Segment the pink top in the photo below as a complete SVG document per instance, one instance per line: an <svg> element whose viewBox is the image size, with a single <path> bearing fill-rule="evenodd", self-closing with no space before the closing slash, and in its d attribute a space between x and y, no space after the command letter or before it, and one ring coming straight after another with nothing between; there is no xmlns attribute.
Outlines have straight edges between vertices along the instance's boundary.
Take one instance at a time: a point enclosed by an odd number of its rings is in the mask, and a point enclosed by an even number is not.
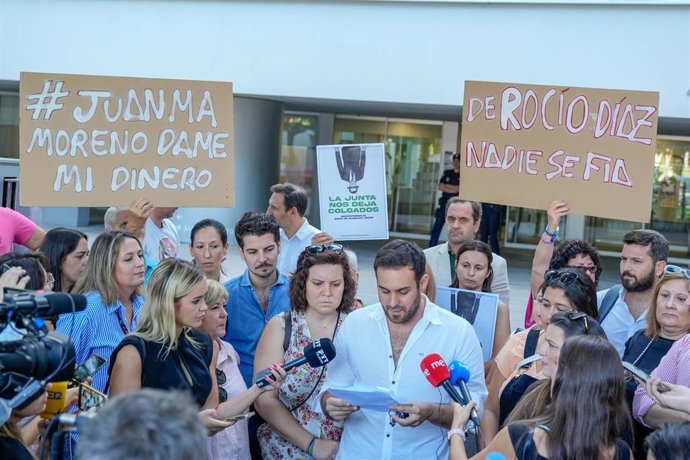
<svg viewBox="0 0 690 460"><path fill-rule="evenodd" d="M0 207L0 256L12 251L12 246L14 243L23 245L29 240L36 228L36 224L26 217L19 213L9 208Z"/></svg>
<svg viewBox="0 0 690 460"><path fill-rule="evenodd" d="M247 420L242 420L209 438L209 458L213 460L225 459L240 460L251 460L249 449L248 424ZM226 383L220 386L228 393L228 401L247 391L247 387L239 370L239 357L233 347L227 342L217 339L220 348L216 368L226 374Z"/></svg>
<svg viewBox="0 0 690 460"><path fill-rule="evenodd" d="M670 383L690 386L690 334L688 334L676 341L665 356L661 360L657 368L653 371L651 375ZM644 418L653 405L655 404L647 393L644 386L638 385L633 402L633 414L636 420L646 426Z"/></svg>
<svg viewBox="0 0 690 460"><path fill-rule="evenodd" d="M526 330L535 324L537 324L532 320L533 306L533 299L531 293L530 294L527 303L524 321L524 326Z"/></svg>

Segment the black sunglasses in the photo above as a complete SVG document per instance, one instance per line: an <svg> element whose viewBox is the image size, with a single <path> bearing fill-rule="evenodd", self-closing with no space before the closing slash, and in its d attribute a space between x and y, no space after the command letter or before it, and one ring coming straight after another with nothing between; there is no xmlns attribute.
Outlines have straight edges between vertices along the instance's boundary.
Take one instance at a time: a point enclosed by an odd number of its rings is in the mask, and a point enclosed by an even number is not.
<svg viewBox="0 0 690 460"><path fill-rule="evenodd" d="M570 285L574 281L579 279L576 272L572 271L550 269L545 272L544 276L544 280L548 282L552 281L557 280L561 282L565 285Z"/></svg>
<svg viewBox="0 0 690 460"><path fill-rule="evenodd" d="M332 251L339 254L343 252L343 246L339 244L330 244L326 245L312 245L305 248L306 252L311 255L317 255L326 251Z"/></svg>
<svg viewBox="0 0 690 460"><path fill-rule="evenodd" d="M219 402L223 402L227 401L228 396L227 391L220 385L224 385L227 381L227 377L224 371L220 370L221 369L216 368L216 373L217 381L219 392Z"/></svg>

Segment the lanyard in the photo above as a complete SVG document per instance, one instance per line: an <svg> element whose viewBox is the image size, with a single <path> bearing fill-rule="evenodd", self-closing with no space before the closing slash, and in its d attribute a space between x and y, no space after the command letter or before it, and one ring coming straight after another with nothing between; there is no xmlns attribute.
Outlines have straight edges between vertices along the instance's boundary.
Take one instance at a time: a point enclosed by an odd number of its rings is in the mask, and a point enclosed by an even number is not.
<svg viewBox="0 0 690 460"><path fill-rule="evenodd" d="M121 315L119 308L115 311L115 313L119 323L119 325L125 336L128 335L129 331Z"/></svg>

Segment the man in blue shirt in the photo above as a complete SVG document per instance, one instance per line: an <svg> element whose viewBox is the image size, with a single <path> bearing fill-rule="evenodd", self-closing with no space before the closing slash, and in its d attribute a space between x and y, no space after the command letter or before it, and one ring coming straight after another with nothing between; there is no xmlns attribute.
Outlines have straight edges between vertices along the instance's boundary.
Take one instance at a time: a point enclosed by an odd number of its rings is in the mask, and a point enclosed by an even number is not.
<svg viewBox="0 0 690 460"><path fill-rule="evenodd" d="M279 226L275 218L264 213L250 212L244 214L235 226L235 237L237 241L239 254L248 268L242 274L224 283L229 295L226 307L228 315L227 333L223 339L232 344L240 358L240 371L248 387L253 384L253 366L256 347L266 324L276 314L289 310L290 306L289 295L289 282L286 276L277 270L277 260L281 248L280 241Z"/></svg>

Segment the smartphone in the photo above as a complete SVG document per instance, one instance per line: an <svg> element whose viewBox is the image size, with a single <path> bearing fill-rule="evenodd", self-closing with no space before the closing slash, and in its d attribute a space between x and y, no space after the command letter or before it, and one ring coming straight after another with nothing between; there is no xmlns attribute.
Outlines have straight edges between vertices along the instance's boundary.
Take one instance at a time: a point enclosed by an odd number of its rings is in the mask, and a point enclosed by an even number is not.
<svg viewBox="0 0 690 460"><path fill-rule="evenodd" d="M75 370L70 387L75 387L80 384L86 382L87 378L92 376L107 363L107 360L99 356L94 354L87 359L84 363Z"/></svg>
<svg viewBox="0 0 690 460"><path fill-rule="evenodd" d="M623 361L622 363L624 368L631 374L639 381L646 383L650 379L650 375L635 366L630 363Z"/></svg>
<svg viewBox="0 0 690 460"><path fill-rule="evenodd" d="M79 395L78 406L81 411L86 411L94 407L100 407L105 404L107 400L107 396L90 386L84 383L81 383L79 389Z"/></svg>
<svg viewBox="0 0 690 460"><path fill-rule="evenodd" d="M230 416L222 419L220 420L229 421L236 421L248 419L252 417L255 413L256 412L246 412L246 413Z"/></svg>

